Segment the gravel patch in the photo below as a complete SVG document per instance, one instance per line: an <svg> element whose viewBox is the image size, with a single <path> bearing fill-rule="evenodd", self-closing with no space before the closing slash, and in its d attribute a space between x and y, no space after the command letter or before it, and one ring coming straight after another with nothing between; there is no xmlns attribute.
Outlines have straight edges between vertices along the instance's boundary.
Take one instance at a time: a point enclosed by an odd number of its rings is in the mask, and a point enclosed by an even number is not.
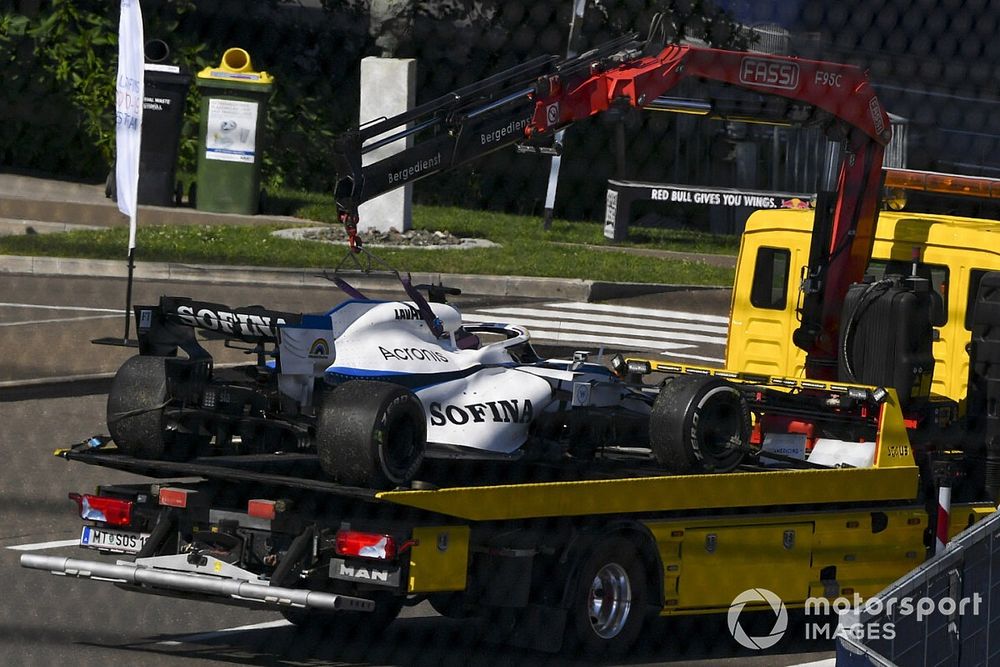
<svg viewBox="0 0 1000 667"><path fill-rule="evenodd" d="M365 247L390 247L432 249L464 249L498 247L497 243L484 239L461 238L446 231L433 231L412 229L402 233L392 227L388 232L373 230L358 233ZM314 241L337 244L346 244L348 240L346 232L339 224L330 226L288 229L275 231L273 235L286 239Z"/></svg>

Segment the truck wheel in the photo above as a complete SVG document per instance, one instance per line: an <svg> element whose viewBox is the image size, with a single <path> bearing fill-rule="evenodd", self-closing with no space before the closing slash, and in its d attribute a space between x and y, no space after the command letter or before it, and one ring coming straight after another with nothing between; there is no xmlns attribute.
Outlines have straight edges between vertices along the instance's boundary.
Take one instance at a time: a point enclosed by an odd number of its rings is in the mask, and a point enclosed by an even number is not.
<svg viewBox="0 0 1000 667"><path fill-rule="evenodd" d="M648 590L646 572L633 543L625 538L618 537L599 542L585 558L571 593L567 631L568 648L575 653L591 657L623 655L637 639L645 619Z"/></svg>
<svg viewBox="0 0 1000 667"><path fill-rule="evenodd" d="M339 643L361 640L365 641L375 639L399 614L403 606L403 597L389 594L375 594L372 598L376 603L376 609L370 612L343 612L311 611L303 609L286 609L281 612L285 619L306 632L315 632L323 635L324 639L333 638ZM327 592L337 592L331 589Z"/></svg>
<svg viewBox="0 0 1000 667"><path fill-rule="evenodd" d="M650 418L650 446L658 462L674 473L709 472L728 472L738 466L747 450L751 431L750 412L745 400L734 385L719 378L684 375L671 380L663 387L654 404Z"/></svg>
<svg viewBox="0 0 1000 667"><path fill-rule="evenodd" d="M470 618L476 615L476 608L468 601L467 597L464 593L456 592L446 592L442 593L435 593L428 595L427 599L431 607L440 615L448 618L457 619L463 619Z"/></svg>
<svg viewBox="0 0 1000 667"><path fill-rule="evenodd" d="M349 381L326 393L320 400L317 413L315 444L322 469L332 479L346 485L387 488L404 485L411 481L423 460L426 443L426 418L420 401L414 394L403 387L389 383L369 381Z"/></svg>
<svg viewBox="0 0 1000 667"><path fill-rule="evenodd" d="M165 368L166 357L138 356L130 357L119 369L112 382L107 401L107 422L110 433L117 446L123 453L145 459L162 459L167 450L167 437L164 410L167 400L167 382Z"/></svg>

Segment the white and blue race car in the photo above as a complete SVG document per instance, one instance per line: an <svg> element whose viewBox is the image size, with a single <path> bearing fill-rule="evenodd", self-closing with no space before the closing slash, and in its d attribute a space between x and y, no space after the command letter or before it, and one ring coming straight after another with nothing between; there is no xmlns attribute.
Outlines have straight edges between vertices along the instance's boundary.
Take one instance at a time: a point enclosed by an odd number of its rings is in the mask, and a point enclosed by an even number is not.
<svg viewBox="0 0 1000 667"><path fill-rule="evenodd" d="M581 352L568 361L539 358L522 327L500 323L464 323L458 310L438 298L431 304L404 279L409 301L372 301L345 285L352 297L326 313L302 315L255 307L239 308L175 297L162 297L158 306L136 307L141 353L125 362L114 379L108 401L108 424L113 439L122 452L144 458L184 458L210 450L246 453L315 450L324 473L341 484L380 488L404 487L416 478L426 456L516 461L576 459L586 461L606 447L643 449L675 472L729 470L741 461L749 439L750 419L746 403L737 387L714 377L679 376L658 385L644 385L639 376L588 361ZM234 368L217 368L195 334L198 330L256 354L256 363Z"/></svg>

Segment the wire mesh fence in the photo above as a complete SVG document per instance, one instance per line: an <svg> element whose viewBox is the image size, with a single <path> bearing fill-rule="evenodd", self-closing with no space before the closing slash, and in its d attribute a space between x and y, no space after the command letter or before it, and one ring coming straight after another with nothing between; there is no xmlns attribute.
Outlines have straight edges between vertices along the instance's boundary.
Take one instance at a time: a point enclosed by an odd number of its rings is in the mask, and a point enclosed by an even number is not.
<svg viewBox="0 0 1000 667"><path fill-rule="evenodd" d="M746 0L324 0L310 1L145 0L146 35L169 47L164 60L190 74L217 66L225 50L240 46L275 79L261 130L261 181L265 191L300 190L332 197L337 185L336 140L359 125L364 57L414 60L414 106L433 102L537 57L581 55L629 32L649 48L674 43L856 65L864 70L892 121L885 166L991 176L1000 175L1000 125L993 118L1000 106L1000 47L994 36L1000 17L1000 5L982 0L800 0L768 4ZM122 593L110 587L75 587L66 595L59 584L20 574L4 585L0 633L10 664L106 663L109 658L140 664L173 664L198 660L222 664L575 664L587 656L564 658L495 641L514 614L502 604L507 590L490 591L497 613L470 623L446 600L437 600L457 618L406 611L385 634L329 635L313 626L298 628L265 614ZM629 109L576 122L561 135L557 179L551 154L502 149L414 183L413 198L418 204L460 207L471 216L483 211L514 212L545 219L547 207L560 219L603 223L609 206L609 181L809 195L831 187L844 140L821 123L762 124ZM113 86L117 15L106 0L43 2L7 0L0 7L0 170L103 183L114 161ZM5 448L10 456L0 488L8 547L17 547L72 514L64 462L35 465L39 453L104 427L103 396L91 393L83 397L0 402ZM830 655L831 637L809 639L793 612L783 645L764 656L733 643L733 625L720 615L651 620L632 653L607 663L698 661L702 664L791 664ZM720 213L710 206L648 201L632 207L633 225L736 234L748 211ZM184 96L177 168L180 178L192 179L198 167L201 91L193 84ZM546 536L544 548L555 552L566 528L587 528L589 520L540 521L531 529ZM674 92L673 105L697 110L709 85L696 80ZM136 481L132 476L98 470L79 474L77 486ZM521 574L533 585L567 580L555 558L550 568ZM773 617L745 621L751 635L773 632ZM8 368L31 365L8 337ZM736 566L754 568L750 550ZM456 117L441 127L461 128Z"/></svg>

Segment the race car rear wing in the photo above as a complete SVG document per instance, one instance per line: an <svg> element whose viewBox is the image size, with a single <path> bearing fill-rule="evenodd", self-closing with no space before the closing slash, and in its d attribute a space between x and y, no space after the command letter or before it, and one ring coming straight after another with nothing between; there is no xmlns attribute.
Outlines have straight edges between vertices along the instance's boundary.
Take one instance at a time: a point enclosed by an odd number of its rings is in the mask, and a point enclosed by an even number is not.
<svg viewBox="0 0 1000 667"><path fill-rule="evenodd" d="M140 355L173 356L179 347L193 359L211 356L197 341L194 330L202 330L204 337L245 342L253 345L278 344L278 326L303 324L304 314L267 309L259 305L235 307L183 297L161 296L159 306L135 306ZM442 325L419 290L426 289L433 295L439 297L447 292L460 293L440 286L427 285L413 286L410 276L393 272L401 284L406 295L413 301L429 329L439 338L443 335ZM366 299L365 295L335 274L330 279L352 299Z"/></svg>
<svg viewBox="0 0 1000 667"><path fill-rule="evenodd" d="M205 331L208 336L254 344L277 343L277 326L283 324L300 324L303 314L272 310L259 306L234 307L182 297L162 296L158 306L135 306L140 354L172 356L179 347L192 358L201 358L209 355L196 340L195 329Z"/></svg>

